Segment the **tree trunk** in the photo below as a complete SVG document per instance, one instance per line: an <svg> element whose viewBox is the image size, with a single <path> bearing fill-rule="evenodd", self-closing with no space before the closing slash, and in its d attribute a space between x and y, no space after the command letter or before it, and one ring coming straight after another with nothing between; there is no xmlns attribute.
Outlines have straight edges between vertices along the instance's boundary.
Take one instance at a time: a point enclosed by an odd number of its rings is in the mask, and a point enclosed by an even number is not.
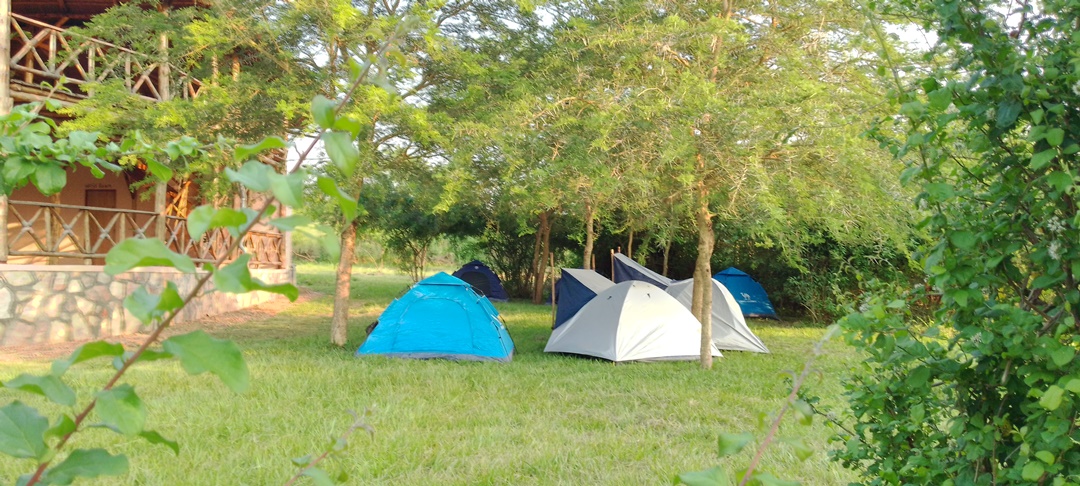
<svg viewBox="0 0 1080 486"><path fill-rule="evenodd" d="M700 362L703 369L712 369L711 344L712 339L711 326L712 287L710 282L711 274L711 258L715 241L715 236L711 221L712 215L709 210L709 190L703 180L699 180L697 190L697 198L696 223L698 231L697 255L694 274L692 313L698 318L702 325ZM698 154L699 169L703 169L703 162Z"/></svg>
<svg viewBox="0 0 1080 486"><path fill-rule="evenodd" d="M590 203L586 203L585 208L586 235L585 239L583 265L583 269L593 269L593 259L592 254L595 241L594 225L595 209Z"/></svg>
<svg viewBox="0 0 1080 486"><path fill-rule="evenodd" d="M669 257L671 245L671 240L669 239L664 243L663 260L662 275L668 276L669 266Z"/></svg>
<svg viewBox="0 0 1080 486"><path fill-rule="evenodd" d="M351 272L354 260L355 246L358 222L354 221L346 226L341 235L341 250L336 275L336 283L334 301L334 306L331 324L331 343L338 346L345 346L347 339L347 329L351 284Z"/></svg>
<svg viewBox="0 0 1080 486"><path fill-rule="evenodd" d="M540 227L538 233L541 237L540 247L540 253L533 259L538 261L534 285L532 302L537 305L542 303L542 296L544 288L547 258L550 248L550 243L551 223L549 217L551 211L540 212Z"/></svg>
<svg viewBox="0 0 1080 486"><path fill-rule="evenodd" d="M634 237L634 230L631 226L629 233L627 248L627 257L633 258L632 254Z"/></svg>

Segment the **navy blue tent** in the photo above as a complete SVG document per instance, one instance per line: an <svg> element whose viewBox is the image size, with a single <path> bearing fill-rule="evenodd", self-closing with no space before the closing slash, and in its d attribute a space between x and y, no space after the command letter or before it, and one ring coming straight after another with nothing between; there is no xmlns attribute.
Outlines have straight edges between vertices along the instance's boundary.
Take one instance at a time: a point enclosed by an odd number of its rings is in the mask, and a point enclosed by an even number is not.
<svg viewBox="0 0 1080 486"><path fill-rule="evenodd" d="M561 278L556 282L555 291L557 308L555 321L553 325L553 329L558 327L573 316L587 303L599 293L615 284L600 274L592 270L574 269L563 268Z"/></svg>
<svg viewBox="0 0 1080 486"><path fill-rule="evenodd" d="M434 358L485 361L511 361L514 349L514 345L496 310L487 298L474 292L469 284L459 279L441 272L414 285L407 293L390 304L380 316L378 323L356 354L360 355L382 355L394 357L423 359Z"/></svg>
<svg viewBox="0 0 1080 486"><path fill-rule="evenodd" d="M745 317L753 317L779 319L769 298L763 287L748 274L734 267L730 267L712 276L713 278L725 286L731 293L740 306Z"/></svg>
<svg viewBox="0 0 1080 486"><path fill-rule="evenodd" d="M458 278L470 284L476 292L487 297L492 301L505 302L509 300L509 297L502 285L500 280L496 274L487 266L478 260L473 260L454 272L453 276Z"/></svg>
<svg viewBox="0 0 1080 486"><path fill-rule="evenodd" d="M613 266L614 282L619 283L630 280L640 281L644 281L665 289L673 283L673 280L651 270L639 264L623 254L615 252L614 257Z"/></svg>

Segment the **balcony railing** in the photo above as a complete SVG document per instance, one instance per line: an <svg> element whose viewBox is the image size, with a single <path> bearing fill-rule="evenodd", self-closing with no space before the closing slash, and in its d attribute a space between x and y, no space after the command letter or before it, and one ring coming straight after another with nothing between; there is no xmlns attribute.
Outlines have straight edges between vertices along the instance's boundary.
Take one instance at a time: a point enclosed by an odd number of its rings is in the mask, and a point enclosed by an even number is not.
<svg viewBox="0 0 1080 486"><path fill-rule="evenodd" d="M144 54L96 39L75 34L70 31L15 14L11 14L11 97L23 101L36 101L44 97L50 91L41 87L44 81L59 89L52 97L62 102L74 102L89 96L80 87L86 84L101 83L120 79L129 91L148 100L161 101L177 98L189 99L197 96L201 85L199 81L175 67Z"/></svg>
<svg viewBox="0 0 1080 486"><path fill-rule="evenodd" d="M229 262L245 252L252 256L250 266L254 268L285 268L284 236L277 232L254 231L246 235L240 248L231 254L227 254L234 237L225 229L212 230L196 240L189 237L186 218L166 215L164 225L159 227L161 215L150 211L104 208L12 200L7 202L6 221L6 245L0 244L0 253L7 249L4 261L31 263L68 263L101 264L107 252L119 242L129 238L161 238L171 250L191 257L197 263L212 262L222 258ZM159 228L164 228L164 234L158 235Z"/></svg>

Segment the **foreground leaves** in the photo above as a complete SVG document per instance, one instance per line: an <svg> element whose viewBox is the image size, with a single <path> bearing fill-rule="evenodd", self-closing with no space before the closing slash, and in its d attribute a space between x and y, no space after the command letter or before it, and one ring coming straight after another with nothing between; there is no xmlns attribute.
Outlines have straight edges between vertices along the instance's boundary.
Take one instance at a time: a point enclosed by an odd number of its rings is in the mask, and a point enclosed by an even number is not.
<svg viewBox="0 0 1080 486"><path fill-rule="evenodd" d="M193 375L209 372L219 377L225 385L235 392L239 393L247 390L250 385L249 371L239 348L234 342L215 338L201 331L194 332L169 338L162 343L164 350L179 358L185 371Z"/></svg>
<svg viewBox="0 0 1080 486"><path fill-rule="evenodd" d="M40 460L48 454L49 450L44 441L45 432L49 427L48 420L40 415L35 409L17 401L0 408L0 452L14 457Z"/></svg>
<svg viewBox="0 0 1080 486"><path fill-rule="evenodd" d="M113 455L102 449L79 449L74 451L62 462L47 470L40 484L55 485L70 485L77 477L92 478L102 476L118 476L127 473L129 466L128 459L123 455Z"/></svg>

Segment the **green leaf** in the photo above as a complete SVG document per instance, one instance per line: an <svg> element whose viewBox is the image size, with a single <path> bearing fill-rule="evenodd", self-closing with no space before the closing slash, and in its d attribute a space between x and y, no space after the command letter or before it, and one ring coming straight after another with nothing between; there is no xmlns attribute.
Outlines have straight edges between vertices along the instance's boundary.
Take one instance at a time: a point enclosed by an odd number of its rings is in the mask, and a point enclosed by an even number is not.
<svg viewBox="0 0 1080 486"><path fill-rule="evenodd" d="M1041 125L1042 121L1044 117L1045 113L1043 109L1036 109L1029 114L1034 125Z"/></svg>
<svg viewBox="0 0 1080 486"><path fill-rule="evenodd" d="M1057 149L1048 149L1033 155L1029 164L1029 168L1032 170L1040 170L1049 164L1057 155Z"/></svg>
<svg viewBox="0 0 1080 486"><path fill-rule="evenodd" d="M189 213L187 220L187 226L188 232L192 239L199 240L207 231L217 228L234 228L238 229L247 222L247 216L240 211L230 208L214 208L208 205L204 205L196 208Z"/></svg>
<svg viewBox="0 0 1080 486"><path fill-rule="evenodd" d="M1063 143L1064 137L1064 130L1060 128L1055 128L1047 130L1046 135L1046 139L1047 143L1053 147L1058 147Z"/></svg>
<svg viewBox="0 0 1080 486"><path fill-rule="evenodd" d="M335 484L328 474L320 468L313 467L305 470L301 475L311 478L313 483L318 486L333 486Z"/></svg>
<svg viewBox="0 0 1080 486"><path fill-rule="evenodd" d="M336 131L345 131L349 133L353 139L357 139L362 129L362 125L360 122L349 117L341 117L335 121L333 128Z"/></svg>
<svg viewBox="0 0 1080 486"><path fill-rule="evenodd" d="M952 92L947 88L941 88L928 93L929 103L931 110L938 111L944 111L952 102Z"/></svg>
<svg viewBox="0 0 1080 486"><path fill-rule="evenodd" d="M225 169L226 176L231 182L239 183L252 190L262 192L268 191L270 187L270 179L271 175L276 174L271 166L255 161L248 161L242 165L239 170L234 170L230 168Z"/></svg>
<svg viewBox="0 0 1080 486"><path fill-rule="evenodd" d="M1076 353L1075 349L1067 345L1058 348L1051 352L1051 359L1058 367L1062 367L1072 361Z"/></svg>
<svg viewBox="0 0 1080 486"><path fill-rule="evenodd" d="M682 473L677 476L675 484L684 484L688 486L729 486L732 484L729 477L725 473L721 466L717 466L710 469L701 471Z"/></svg>
<svg viewBox="0 0 1080 486"><path fill-rule="evenodd" d="M52 163L37 164L30 176L30 180L42 195L49 196L59 193L65 186L67 181L67 175L65 170L62 166Z"/></svg>
<svg viewBox="0 0 1080 486"><path fill-rule="evenodd" d="M1065 384L1065 389L1076 394L1080 394L1080 378L1072 378Z"/></svg>
<svg viewBox="0 0 1080 486"><path fill-rule="evenodd" d="M356 200L342 191L340 189L334 180L328 177L319 177L317 180L317 185L323 193L335 199L341 209L346 221L350 222L356 219L358 212L358 204Z"/></svg>
<svg viewBox="0 0 1080 486"><path fill-rule="evenodd" d="M170 359L175 357L171 354L163 351L159 351L151 349L145 349L139 356L134 363L154 361L164 359ZM122 368L123 364L134 355L134 351L128 351L123 353L123 355L115 357L112 364L114 368L118 370Z"/></svg>
<svg viewBox="0 0 1080 486"><path fill-rule="evenodd" d="M57 419L56 423L45 432L44 436L46 440L54 439L58 439L71 433L76 430L76 425L73 419L68 414L63 414Z"/></svg>
<svg viewBox="0 0 1080 486"><path fill-rule="evenodd" d="M333 127L335 120L336 103L321 95L316 95L312 102L312 111L313 119L317 125L324 129L329 129Z"/></svg>
<svg viewBox="0 0 1080 486"><path fill-rule="evenodd" d="M95 409L102 422L125 435L135 435L142 432L145 424L146 412L141 401L130 384L123 384L108 390L101 391L97 395L97 403Z"/></svg>
<svg viewBox="0 0 1080 486"><path fill-rule="evenodd" d="M171 250L159 239L142 239L130 238L122 241L106 254L104 272L110 275L116 275L137 267L162 266L173 267L185 273L193 273L196 269L194 262L187 256L176 253Z"/></svg>
<svg viewBox="0 0 1080 486"><path fill-rule="evenodd" d="M112 455L103 449L76 449L63 462L46 471L42 483L54 485L69 485L77 478L93 478L101 476L118 476L126 473L129 466L128 459L123 455Z"/></svg>
<svg viewBox="0 0 1080 486"><path fill-rule="evenodd" d="M122 344L103 341L96 341L82 345L78 348L66 359L60 359L53 361L51 368L51 373L56 376L61 376L73 365L90 359L102 356L120 356L125 352Z"/></svg>
<svg viewBox="0 0 1080 486"><path fill-rule="evenodd" d="M942 183L927 183L924 188L931 199L931 202L941 202L954 196L955 192L953 188L950 184Z"/></svg>
<svg viewBox="0 0 1080 486"><path fill-rule="evenodd" d="M247 160L252 156L268 150L286 148L288 145L282 138L274 136L264 138L262 141L255 144L237 146L234 151L234 160L238 162Z"/></svg>
<svg viewBox="0 0 1080 486"><path fill-rule="evenodd" d="M123 306L134 316L142 322L148 324L183 306L183 298L179 295L177 285L171 281L166 283L166 287L160 295L152 294L143 287L139 287L124 299Z"/></svg>
<svg viewBox="0 0 1080 486"><path fill-rule="evenodd" d="M270 189L274 196L284 204L291 207L298 207L302 204L303 194L303 188L305 173L298 171L287 175L275 174L270 175Z"/></svg>
<svg viewBox="0 0 1080 486"><path fill-rule="evenodd" d="M180 359L182 367L190 374L195 375L207 372L217 375L229 388L238 393L246 390L250 384L249 372L239 348L231 341L214 338L202 331L195 331L191 333L172 337L163 342L163 348Z"/></svg>
<svg viewBox="0 0 1080 486"><path fill-rule="evenodd" d="M265 291L286 296L293 302L298 298L298 289L290 283L283 284L269 285L256 278L251 277L248 266L251 256L250 254L244 254L228 265L216 270L213 276L215 285L218 290L229 293L245 293L251 291Z"/></svg>
<svg viewBox="0 0 1080 486"><path fill-rule="evenodd" d="M312 222L312 218L302 215L294 215L286 217L270 220L268 223L282 231L291 231L300 226L308 225Z"/></svg>
<svg viewBox="0 0 1080 486"><path fill-rule="evenodd" d="M791 446L797 458L801 461L806 461L813 454L814 450L810 447L801 439L787 438L789 439L782 439L783 442Z"/></svg>
<svg viewBox="0 0 1080 486"><path fill-rule="evenodd" d="M4 383L5 388L16 389L44 396L53 402L65 406L74 406L76 401L76 394L70 387L61 381L59 377L51 374L43 376L37 376L24 373L15 378Z"/></svg>
<svg viewBox="0 0 1080 486"><path fill-rule="evenodd" d="M962 250L970 250L975 246L976 238L974 234L970 231L963 230L961 231L955 231L949 234L949 238L954 246Z"/></svg>
<svg viewBox="0 0 1080 486"><path fill-rule="evenodd" d="M1024 467L1021 472L1022 479L1029 481L1037 481L1043 476L1045 469L1041 462L1033 461L1029 461Z"/></svg>
<svg viewBox="0 0 1080 486"><path fill-rule="evenodd" d="M758 482L761 486L800 486L800 482L794 481L782 480L768 473L759 471L755 471L752 476L752 479Z"/></svg>
<svg viewBox="0 0 1080 486"><path fill-rule="evenodd" d="M1040 399L1039 404L1044 408L1048 410L1053 411L1060 407L1062 401L1064 390L1056 385L1052 385L1043 395Z"/></svg>
<svg viewBox="0 0 1080 486"><path fill-rule="evenodd" d="M1054 464L1056 458L1054 454L1046 450L1042 450L1035 453L1035 457L1044 462L1051 465Z"/></svg>
<svg viewBox="0 0 1080 486"><path fill-rule="evenodd" d="M718 438L718 454L723 457L735 454L742 450L745 446L753 440L753 435L749 433L741 433L737 434L721 433Z"/></svg>
<svg viewBox="0 0 1080 486"><path fill-rule="evenodd" d="M40 415L35 409L17 401L0 408L0 453L17 458L41 459L49 453L49 449L46 445L44 439L45 433L49 428L48 420Z"/></svg>
<svg viewBox="0 0 1080 486"><path fill-rule="evenodd" d="M144 157L143 160L147 167L149 173L155 178L160 181L169 181L173 176L173 170L167 166L159 162L154 157Z"/></svg>
<svg viewBox="0 0 1080 486"><path fill-rule="evenodd" d="M148 441L149 443L157 445L163 445L174 451L174 454L179 454L179 446L177 442L172 440L167 439L160 435L158 432L150 430L145 430L139 433L139 436Z"/></svg>
<svg viewBox="0 0 1080 486"><path fill-rule="evenodd" d="M311 454L309 454L304 456L290 459L296 467L304 467L308 466L311 462L313 458Z"/></svg>
<svg viewBox="0 0 1080 486"><path fill-rule="evenodd" d="M336 167L342 172L343 176L347 179L351 178L355 172L359 161L359 151L348 132L325 132L322 137L327 154Z"/></svg>
<svg viewBox="0 0 1080 486"><path fill-rule="evenodd" d="M1045 176L1047 183L1051 185L1058 193L1065 193L1073 184L1073 178L1070 173L1062 171L1053 171Z"/></svg>
<svg viewBox="0 0 1080 486"><path fill-rule="evenodd" d="M1008 99L1003 101L998 105L996 121L997 126L1001 128L1006 128L1014 123L1022 109L1022 105L1018 100L1012 99Z"/></svg>

